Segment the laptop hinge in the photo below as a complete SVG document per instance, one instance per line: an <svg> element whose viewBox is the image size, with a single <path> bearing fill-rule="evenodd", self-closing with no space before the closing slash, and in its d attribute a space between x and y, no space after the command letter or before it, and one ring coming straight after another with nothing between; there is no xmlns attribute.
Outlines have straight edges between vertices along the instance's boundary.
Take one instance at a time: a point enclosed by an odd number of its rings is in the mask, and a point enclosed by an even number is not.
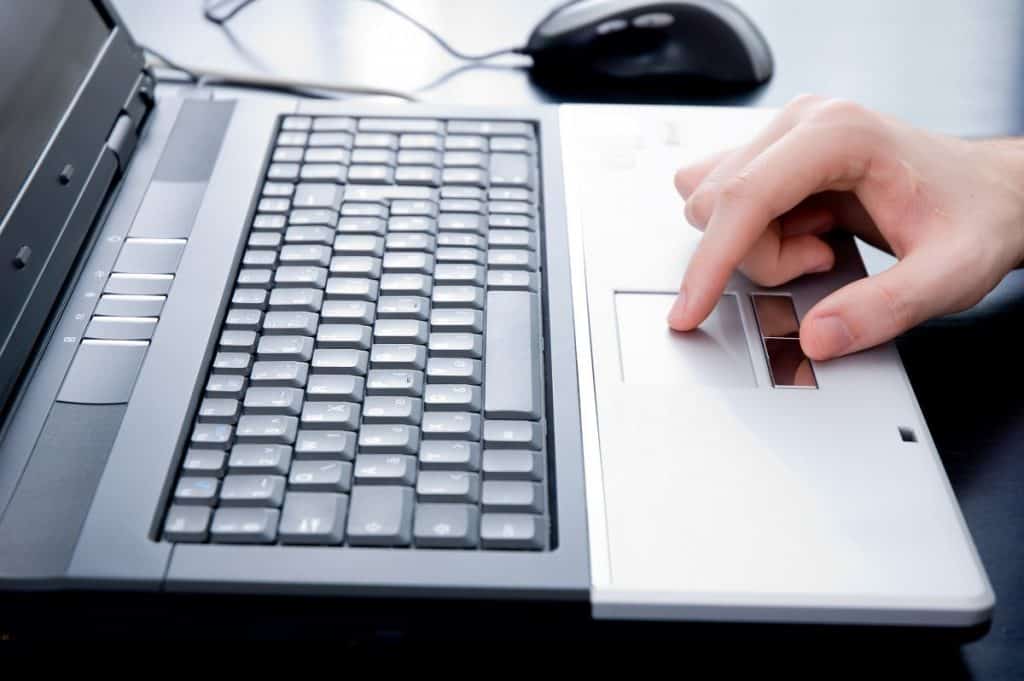
<svg viewBox="0 0 1024 681"><path fill-rule="evenodd" d="M139 136L153 106L153 78L147 73L143 72L140 76L114 122L105 145L115 156L118 162L118 174L124 172L135 149Z"/></svg>

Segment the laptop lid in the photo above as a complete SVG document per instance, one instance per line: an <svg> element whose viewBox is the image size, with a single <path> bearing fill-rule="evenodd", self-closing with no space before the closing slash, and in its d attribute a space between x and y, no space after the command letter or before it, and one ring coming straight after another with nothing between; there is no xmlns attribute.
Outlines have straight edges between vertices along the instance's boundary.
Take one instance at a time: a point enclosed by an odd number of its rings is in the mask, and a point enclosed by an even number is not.
<svg viewBox="0 0 1024 681"><path fill-rule="evenodd" d="M117 125L122 114L135 123L144 117L145 108L135 94L143 81L142 56L105 0L72 3L61 0L37 0L0 4L0 122L0 149L4 149L0 173L0 402L5 410L66 281L98 212L134 144L135 125Z"/></svg>

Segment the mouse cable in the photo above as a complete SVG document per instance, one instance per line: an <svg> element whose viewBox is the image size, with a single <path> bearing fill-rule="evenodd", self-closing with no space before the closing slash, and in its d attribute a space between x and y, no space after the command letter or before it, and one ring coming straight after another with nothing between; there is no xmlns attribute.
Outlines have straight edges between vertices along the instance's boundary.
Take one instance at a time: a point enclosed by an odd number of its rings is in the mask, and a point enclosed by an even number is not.
<svg viewBox="0 0 1024 681"><path fill-rule="evenodd" d="M472 54L464 52L454 47L437 32L394 5L388 0L363 0L369 3L374 4L389 11L413 25L428 36L444 50L455 58L469 62L480 62L489 60L499 56L514 54L527 55L525 46L507 47L480 54ZM215 0L211 5L204 2L203 17L217 25L222 25L257 0ZM560 3L545 16L542 23L559 11L580 0L567 0ZM229 6L227 12L223 11L224 6Z"/></svg>
<svg viewBox="0 0 1024 681"><path fill-rule="evenodd" d="M225 71L193 68L172 60L150 47L140 44L139 47L165 66L185 75L187 81L201 86L214 84L275 91L325 98L331 98L322 92L353 95L386 96L413 102L420 101L412 94L398 90L368 86L316 81L307 81L271 76L252 76L247 74ZM167 78L157 78L158 81L168 82Z"/></svg>

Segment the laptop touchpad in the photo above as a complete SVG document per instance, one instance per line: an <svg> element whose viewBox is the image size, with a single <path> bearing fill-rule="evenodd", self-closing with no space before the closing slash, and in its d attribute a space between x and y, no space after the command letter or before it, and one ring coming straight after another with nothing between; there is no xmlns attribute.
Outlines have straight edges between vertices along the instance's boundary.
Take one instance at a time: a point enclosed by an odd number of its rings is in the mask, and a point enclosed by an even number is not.
<svg viewBox="0 0 1024 681"><path fill-rule="evenodd" d="M698 329L688 332L675 332L667 326L666 318L676 293L648 293L616 292L615 300L622 379L625 383L642 384L683 385L694 383L733 387L756 387L748 345L740 314L737 295L724 294L713 312Z"/></svg>

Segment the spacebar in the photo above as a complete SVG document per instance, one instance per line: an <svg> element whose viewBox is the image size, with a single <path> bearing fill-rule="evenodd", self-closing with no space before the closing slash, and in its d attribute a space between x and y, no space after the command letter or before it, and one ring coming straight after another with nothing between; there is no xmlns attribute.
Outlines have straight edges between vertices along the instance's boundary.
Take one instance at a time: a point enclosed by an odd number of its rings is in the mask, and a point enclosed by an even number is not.
<svg viewBox="0 0 1024 681"><path fill-rule="evenodd" d="M539 419L541 415L541 334L537 294L529 291L505 291L496 290L487 293L485 340L484 414L486 418Z"/></svg>

